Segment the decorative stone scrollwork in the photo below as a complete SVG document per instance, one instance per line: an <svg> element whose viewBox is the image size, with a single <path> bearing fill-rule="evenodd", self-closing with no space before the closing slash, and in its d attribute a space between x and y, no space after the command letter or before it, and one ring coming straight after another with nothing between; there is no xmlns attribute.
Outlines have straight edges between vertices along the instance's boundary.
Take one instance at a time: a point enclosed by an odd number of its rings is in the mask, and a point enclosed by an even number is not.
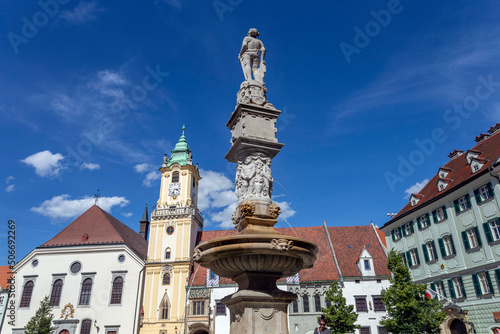
<svg viewBox="0 0 500 334"><path fill-rule="evenodd" d="M270 218L271 217L273 219L277 219L280 213L281 213L281 209L280 208L277 204L273 202L269 207Z"/></svg>
<svg viewBox="0 0 500 334"><path fill-rule="evenodd" d="M195 249L193 256L193 260L197 262L201 259L202 256L201 255L202 252L198 249Z"/></svg>
<svg viewBox="0 0 500 334"><path fill-rule="evenodd" d="M260 309L254 311L258 311L260 317L265 320L269 320L273 318L274 314L278 311L275 309Z"/></svg>
<svg viewBox="0 0 500 334"><path fill-rule="evenodd" d="M236 168L235 191L240 202L250 198L264 198L271 199L273 181L271 169L271 158L263 156L265 155L258 153L247 157L244 161L238 161L238 164Z"/></svg>
<svg viewBox="0 0 500 334"><path fill-rule="evenodd" d="M241 220L247 216L251 216L254 215L255 210L255 206L253 203L249 202L241 202L237 207L232 217L233 223L237 226Z"/></svg>
<svg viewBox="0 0 500 334"><path fill-rule="evenodd" d="M293 245L293 241L292 240L282 239L274 239L271 241L272 249L276 249L280 251L287 251L291 249Z"/></svg>

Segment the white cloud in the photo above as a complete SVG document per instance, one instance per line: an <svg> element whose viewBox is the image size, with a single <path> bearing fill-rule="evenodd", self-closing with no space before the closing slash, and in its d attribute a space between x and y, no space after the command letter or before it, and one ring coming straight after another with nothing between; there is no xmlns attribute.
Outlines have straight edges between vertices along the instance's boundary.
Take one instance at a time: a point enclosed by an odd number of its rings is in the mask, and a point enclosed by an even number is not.
<svg viewBox="0 0 500 334"><path fill-rule="evenodd" d="M121 213L121 215L127 218L131 217L133 214L133 213L128 212L126 213Z"/></svg>
<svg viewBox="0 0 500 334"><path fill-rule="evenodd" d="M4 180L6 180L6 184L10 184L11 182L15 180L15 177L13 176L9 176Z"/></svg>
<svg viewBox="0 0 500 334"><path fill-rule="evenodd" d="M31 208L30 210L54 220L64 219L77 217L90 208L95 202L95 198L87 196L79 199L71 199L69 194L62 194L64 195L56 196L43 202L40 206ZM130 202L124 197L113 196L115 197L99 197L98 202L98 206L107 212L111 212L112 208L115 206L123 207Z"/></svg>
<svg viewBox="0 0 500 334"><path fill-rule="evenodd" d="M108 70L106 70L98 72L98 76L101 81L102 84L107 85L126 85L127 83L126 79L120 74L116 72L112 72Z"/></svg>
<svg viewBox="0 0 500 334"><path fill-rule="evenodd" d="M404 191L406 194L404 197L404 199L410 199L408 198L412 195L410 194L415 194L419 193L422 188L430 181L427 178L422 181L415 184L411 186Z"/></svg>
<svg viewBox="0 0 500 334"><path fill-rule="evenodd" d="M90 170L91 171L98 169L100 169L100 165L95 163L87 163L85 162L81 164L80 168L81 170L86 169Z"/></svg>
<svg viewBox="0 0 500 334"><path fill-rule="evenodd" d="M65 20L71 23L80 24L95 20L97 18L96 13L102 10L97 7L96 1L88 2L81 1L72 11L66 10L61 11L60 17Z"/></svg>
<svg viewBox="0 0 500 334"><path fill-rule="evenodd" d="M296 212L296 211L291 208L289 203L285 201L281 202L276 202L276 204L280 207L281 211L281 213L278 218L287 219L294 216Z"/></svg>
<svg viewBox="0 0 500 334"><path fill-rule="evenodd" d="M152 186L154 182L159 180L159 173L154 165L146 163L141 163L143 164L138 164L134 166L134 170L139 173L142 174L146 173L143 183L145 186L150 187Z"/></svg>
<svg viewBox="0 0 500 334"><path fill-rule="evenodd" d="M9 185L5 188L6 193L7 192L12 192L14 189L15 185L13 184Z"/></svg>
<svg viewBox="0 0 500 334"><path fill-rule="evenodd" d="M60 171L66 167L62 165L62 160L64 160L64 156L59 153L52 154L49 150L39 152L28 157L20 161L35 168L36 174L42 177L46 177L53 178L57 176Z"/></svg>

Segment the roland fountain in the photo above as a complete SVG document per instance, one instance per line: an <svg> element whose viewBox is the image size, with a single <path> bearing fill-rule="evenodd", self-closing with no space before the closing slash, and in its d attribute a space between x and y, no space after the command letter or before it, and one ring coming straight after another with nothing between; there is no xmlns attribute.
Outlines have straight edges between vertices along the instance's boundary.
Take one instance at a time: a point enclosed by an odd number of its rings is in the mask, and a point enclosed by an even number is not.
<svg viewBox="0 0 500 334"><path fill-rule="evenodd" d="M242 67L245 79L237 95L237 105L226 125L231 131L231 147L225 157L229 162L236 163L235 191L238 198L238 204L232 218L238 234L206 241L197 246L194 253L194 260L218 275L231 279L238 284L238 291L221 300L230 310L231 334L288 334L287 314L288 304L298 297L293 293L281 290L275 285L278 279L294 275L302 269L312 267L316 259L318 248L315 244L304 239L282 235L274 227L281 212L279 206L271 200L273 183L271 168L272 159L278 154L283 146L276 138L276 121L281 112L267 101L264 79L266 71L265 55L266 51L257 30L252 28L243 40L243 44L238 58Z"/></svg>

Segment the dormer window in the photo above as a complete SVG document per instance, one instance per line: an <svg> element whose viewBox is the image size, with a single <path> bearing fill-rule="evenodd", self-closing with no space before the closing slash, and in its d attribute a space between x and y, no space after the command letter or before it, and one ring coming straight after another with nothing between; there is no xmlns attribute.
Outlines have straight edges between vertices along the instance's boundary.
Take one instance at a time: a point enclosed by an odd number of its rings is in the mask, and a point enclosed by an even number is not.
<svg viewBox="0 0 500 334"><path fill-rule="evenodd" d="M178 183L179 181L179 173L178 171L174 171L172 174L172 183Z"/></svg>
<svg viewBox="0 0 500 334"><path fill-rule="evenodd" d="M442 178L446 178L448 175L452 170L453 169L449 168L441 167L438 172L439 177Z"/></svg>
<svg viewBox="0 0 500 334"><path fill-rule="evenodd" d="M472 158L470 164L470 168L471 166L472 173L474 173L480 170L482 170L481 169L487 161L487 159L479 158Z"/></svg>
<svg viewBox="0 0 500 334"><path fill-rule="evenodd" d="M447 178L441 178L441 176L438 180L437 184L439 191L443 191L449 184L452 180L453 179Z"/></svg>
<svg viewBox="0 0 500 334"><path fill-rule="evenodd" d="M359 258L358 263L358 267L360 271L362 276L374 276L375 274L373 268L373 261L372 257L366 249L367 248L364 248Z"/></svg>
<svg viewBox="0 0 500 334"><path fill-rule="evenodd" d="M367 271L371 269L370 266L370 261L365 259L364 262L365 271L366 269Z"/></svg>
<svg viewBox="0 0 500 334"><path fill-rule="evenodd" d="M467 163L470 165L473 158L477 158L483 152L472 150L468 150L466 154Z"/></svg>
<svg viewBox="0 0 500 334"><path fill-rule="evenodd" d="M410 202L412 206L413 206L417 205L420 200L423 196L424 195L416 194L412 194L410 198Z"/></svg>

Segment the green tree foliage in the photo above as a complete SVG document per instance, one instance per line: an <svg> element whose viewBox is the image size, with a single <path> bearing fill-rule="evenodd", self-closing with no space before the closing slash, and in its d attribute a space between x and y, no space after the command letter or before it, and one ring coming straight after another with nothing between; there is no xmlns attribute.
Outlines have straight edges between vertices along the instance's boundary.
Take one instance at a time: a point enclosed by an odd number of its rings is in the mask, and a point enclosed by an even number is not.
<svg viewBox="0 0 500 334"><path fill-rule="evenodd" d="M331 306L327 308L323 308L320 310L324 313L327 323L327 327L330 328L332 334L338 334L353 333L355 329L359 329L360 325L354 325L359 315L354 310L354 305L347 305L346 300L343 296L342 287L339 282L335 281L326 293L327 299L331 302Z"/></svg>
<svg viewBox="0 0 500 334"><path fill-rule="evenodd" d="M52 325L53 316L48 295L40 302L40 307L37 311L35 315L30 319L26 326L25 334L52 334L55 329Z"/></svg>
<svg viewBox="0 0 500 334"><path fill-rule="evenodd" d="M384 316L380 322L390 332L394 334L419 334L423 333L432 334L436 334L440 333L439 327L446 315L443 311L441 303L436 299L429 299L425 297L426 284L419 284L412 282L409 268L403 262L403 258L394 251L396 250L391 250L388 256L388 268L392 273L392 278L389 279L391 284L389 288L382 290L381 296L387 310L387 316Z"/></svg>

